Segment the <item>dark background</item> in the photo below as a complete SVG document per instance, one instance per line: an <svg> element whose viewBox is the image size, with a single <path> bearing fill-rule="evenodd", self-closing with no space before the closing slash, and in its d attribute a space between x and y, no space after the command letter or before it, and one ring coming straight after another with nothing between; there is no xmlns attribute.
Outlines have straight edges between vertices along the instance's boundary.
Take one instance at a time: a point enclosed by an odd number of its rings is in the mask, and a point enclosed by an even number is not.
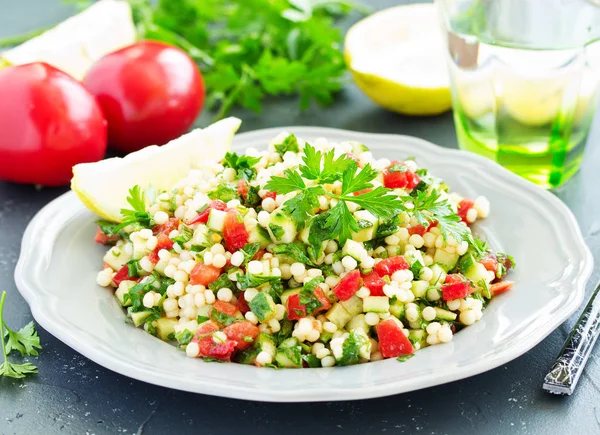
<svg viewBox="0 0 600 435"><path fill-rule="evenodd" d="M208 435L283 433L371 434L375 433L424 434L488 434L511 433L546 434L600 434L600 364L597 356L592 355L575 394L570 397L550 396L541 390L542 379L575 321L575 316L527 354L504 366L471 378L433 388L380 399L347 402L302 404L278 404L240 401L186 393L138 382L105 369L78 354L38 327L44 351L34 361L40 373L25 380L0 379L0 434L44 434L189 433ZM451 114L428 118L409 118L386 112L376 107L350 84L332 107L299 112L295 100L276 100L267 104L262 115L233 112L244 119L242 131L285 125L319 125L371 132L398 133L418 136L448 147L457 147ZM0 182L0 289L8 291L4 320L15 328L32 320L29 308L15 288L13 272L19 253L22 234L28 222L39 209L67 189L42 189ZM574 212L596 260L600 262L600 204L598 168L600 164L598 117L589 140L583 169L564 187L556 193ZM0 0L0 38L57 22L69 15L72 9L56 0ZM388 0L369 1L380 9L403 2ZM588 287L588 294L600 274L596 271ZM199 122L207 124L206 114Z"/></svg>

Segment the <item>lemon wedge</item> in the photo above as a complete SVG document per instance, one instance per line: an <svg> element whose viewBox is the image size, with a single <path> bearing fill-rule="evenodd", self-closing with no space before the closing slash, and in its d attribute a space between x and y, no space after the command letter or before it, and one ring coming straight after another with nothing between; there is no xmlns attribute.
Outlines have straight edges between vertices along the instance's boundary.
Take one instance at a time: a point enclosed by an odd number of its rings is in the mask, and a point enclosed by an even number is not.
<svg viewBox="0 0 600 435"><path fill-rule="evenodd" d="M76 79L81 80L92 63L104 55L131 44L136 41L136 33L129 2L122 0L101 0L91 6L75 16L71 17L49 30L12 49L0 54L0 64L17 65L38 61L45 62L69 74Z"/></svg>
<svg viewBox="0 0 600 435"><path fill-rule="evenodd" d="M73 167L73 177L71 181L71 188L87 208L106 220L120 222L122 218L120 212L121 208L130 208L126 200L129 189L135 185L145 188L151 185L160 190L168 190L191 170L198 167L204 161L209 160L220 161L229 149L234 135L241 123L239 119L231 117L222 120L204 129L196 129L162 146L151 146L129 154L122 158L112 158L93 163L78 164Z"/></svg>
<svg viewBox="0 0 600 435"><path fill-rule="evenodd" d="M448 111L451 106L450 82L445 57L443 37L434 5L430 4L416 4L394 7L380 11L356 23L348 32L345 39L345 59L356 83L361 90L377 104L387 109L407 115L433 115Z"/></svg>

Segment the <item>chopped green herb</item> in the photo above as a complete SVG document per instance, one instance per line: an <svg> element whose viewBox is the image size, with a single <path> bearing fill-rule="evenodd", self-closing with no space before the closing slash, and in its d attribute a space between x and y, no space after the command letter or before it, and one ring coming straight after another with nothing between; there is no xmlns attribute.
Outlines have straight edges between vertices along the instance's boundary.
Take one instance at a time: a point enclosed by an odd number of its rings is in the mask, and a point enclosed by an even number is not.
<svg viewBox="0 0 600 435"><path fill-rule="evenodd" d="M181 247L192 239L194 232L194 230L184 224L181 224L179 230L179 235L172 239L175 243L178 243Z"/></svg>
<svg viewBox="0 0 600 435"><path fill-rule="evenodd" d="M293 134L288 135L281 143L274 145L276 152L282 156L289 151L297 153L299 150L298 142L296 136Z"/></svg>
<svg viewBox="0 0 600 435"><path fill-rule="evenodd" d="M226 183L220 183L216 189L208 193L209 198L213 200L220 200L226 202L239 198L238 193L236 188Z"/></svg>
<svg viewBox="0 0 600 435"><path fill-rule="evenodd" d="M408 354L406 355L399 355L401 356L397 357L397 361L402 362L404 362L408 360L414 356L416 355L414 354Z"/></svg>
<svg viewBox="0 0 600 435"><path fill-rule="evenodd" d="M186 330L175 333L175 340L180 344L178 345L184 346L190 343L193 338L193 333L188 330L186 328Z"/></svg>
<svg viewBox="0 0 600 435"><path fill-rule="evenodd" d="M306 314L309 315L315 311L323 306L320 300L315 296L314 291L320 284L324 282L324 279L321 275L312 279L305 284L300 292L299 297L300 304L305 305L306 307Z"/></svg>
<svg viewBox="0 0 600 435"><path fill-rule="evenodd" d="M269 224L269 228L272 232L275 237L278 241L281 240L281 239L285 233L285 232L282 226L273 224Z"/></svg>
<svg viewBox="0 0 600 435"><path fill-rule="evenodd" d="M281 255L285 255L289 257L295 261L303 263L303 264L313 266L313 264L309 258L307 253L307 249L305 244L299 241L295 241L288 244L277 244L273 246L272 251L275 254Z"/></svg>
<svg viewBox="0 0 600 435"><path fill-rule="evenodd" d="M236 321L235 317L231 316L228 315L214 308L212 308L210 312L210 318L216 322L227 326L231 324Z"/></svg>
<svg viewBox="0 0 600 435"><path fill-rule="evenodd" d="M227 152L222 162L223 166L227 168L232 168L236 170L238 178L244 179L249 181L255 178L257 171L253 166L257 164L260 161L260 157L253 157L245 155L240 156L237 153Z"/></svg>
<svg viewBox="0 0 600 435"><path fill-rule="evenodd" d="M208 285L209 290L217 291L222 288L225 288L234 289L235 287L234 283L232 282L227 273L223 273L214 281Z"/></svg>

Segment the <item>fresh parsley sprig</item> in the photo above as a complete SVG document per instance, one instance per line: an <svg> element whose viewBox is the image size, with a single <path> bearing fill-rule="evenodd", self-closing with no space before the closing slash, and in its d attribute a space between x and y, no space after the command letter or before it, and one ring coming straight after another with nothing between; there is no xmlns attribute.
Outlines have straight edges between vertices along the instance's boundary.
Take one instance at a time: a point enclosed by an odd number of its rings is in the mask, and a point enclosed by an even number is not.
<svg viewBox="0 0 600 435"><path fill-rule="evenodd" d="M320 255L322 242L326 240L338 239L342 245L351 238L353 232L358 232L359 226L347 203L352 202L381 219L387 219L405 209L401 200L388 189L380 186L374 189L372 182L379 173L368 164L359 171L357 162L344 154L335 159L334 149L323 153L307 143L304 149L303 164L295 169L289 168L284 171L283 176L273 176L266 185L266 189L282 194L297 192L295 196L284 203L283 208L294 220L300 230L308 220L314 218L311 224L309 235L310 253L314 258ZM329 210L315 216L315 208L319 206L318 196L325 196L338 202ZM341 194L337 194L325 189L323 185L331 184L341 180ZM373 189L365 193L355 194L367 189Z"/></svg>
<svg viewBox="0 0 600 435"><path fill-rule="evenodd" d="M118 231L130 225L138 225L147 228L151 227L153 223L151 216L146 210L147 197L139 185L136 185L129 190L129 195L127 198L127 202L131 205L132 209L121 209L120 212L123 217L123 222L113 230L118 232Z"/></svg>
<svg viewBox="0 0 600 435"><path fill-rule="evenodd" d="M9 361L8 356L12 351L17 351L23 356L38 356L38 351L41 347L39 337L35 330L33 322L28 323L26 326L17 331L11 330L6 324L3 319L3 310L6 296L6 292L2 292L0 299L0 335L3 357L3 362L0 366L0 376L5 376L19 379L31 374L37 373L37 367L28 362L20 364L13 363Z"/></svg>

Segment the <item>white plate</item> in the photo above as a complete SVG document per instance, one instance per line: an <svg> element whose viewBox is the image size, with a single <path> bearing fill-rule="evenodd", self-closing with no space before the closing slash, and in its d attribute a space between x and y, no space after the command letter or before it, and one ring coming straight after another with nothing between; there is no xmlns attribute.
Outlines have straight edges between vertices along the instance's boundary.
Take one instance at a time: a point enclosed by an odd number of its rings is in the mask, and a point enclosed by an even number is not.
<svg viewBox="0 0 600 435"><path fill-rule="evenodd" d="M72 348L101 365L124 375L158 385L199 393L243 399L286 402L362 399L400 393L453 381L489 370L514 359L533 347L571 315L581 303L586 282L592 272L593 260L573 216L564 204L551 194L516 176L492 162L472 154L439 147L419 139L404 136L367 134L323 128L287 127L305 140L323 136L333 140L358 140L370 146L376 157L401 158L415 156L419 164L446 180L453 190L470 197L485 195L492 201L492 216L476 225L475 231L489 242L494 249L513 254L518 265L509 278L517 282L512 290L491 302L481 321L457 334L451 343L425 348L409 361L400 364L394 359L348 367L293 370L258 369L252 366L211 363L189 358L173 347L126 323L124 314L110 291L95 285L105 248L94 243L95 218L71 192L57 198L38 213L29 225L24 235L21 254L15 273L17 285L40 325ZM242 150L247 147L263 148L283 128L243 133L234 139L234 150Z"/></svg>

